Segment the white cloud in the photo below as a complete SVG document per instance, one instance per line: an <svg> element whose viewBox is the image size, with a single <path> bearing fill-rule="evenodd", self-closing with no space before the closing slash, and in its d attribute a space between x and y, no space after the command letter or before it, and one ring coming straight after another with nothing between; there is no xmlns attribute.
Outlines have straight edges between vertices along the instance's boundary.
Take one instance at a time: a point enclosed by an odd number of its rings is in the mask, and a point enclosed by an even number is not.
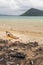
<svg viewBox="0 0 43 65"><path fill-rule="evenodd" d="M34 8L41 9L43 10L43 0L0 0L0 14L7 14L12 15L16 15L20 14L24 12L30 8Z"/></svg>

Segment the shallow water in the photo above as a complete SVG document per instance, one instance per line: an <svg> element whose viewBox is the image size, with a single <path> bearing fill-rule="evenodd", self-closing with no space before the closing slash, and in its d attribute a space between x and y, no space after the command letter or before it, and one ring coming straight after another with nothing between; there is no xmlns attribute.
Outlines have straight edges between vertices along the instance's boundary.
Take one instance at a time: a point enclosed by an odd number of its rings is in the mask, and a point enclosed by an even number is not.
<svg viewBox="0 0 43 65"><path fill-rule="evenodd" d="M43 17L30 17L26 16L28 17L22 16L24 17L20 16L0 16L0 28L5 29L20 30L21 31L28 31L39 32L43 32Z"/></svg>

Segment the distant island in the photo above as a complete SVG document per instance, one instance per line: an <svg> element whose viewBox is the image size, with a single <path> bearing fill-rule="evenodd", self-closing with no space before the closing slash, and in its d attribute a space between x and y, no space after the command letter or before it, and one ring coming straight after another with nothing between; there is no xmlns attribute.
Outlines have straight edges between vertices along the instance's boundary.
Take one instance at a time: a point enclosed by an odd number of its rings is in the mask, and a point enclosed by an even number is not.
<svg viewBox="0 0 43 65"><path fill-rule="evenodd" d="M43 11L41 10L36 9L32 8L30 9L21 15L19 16L43 16Z"/></svg>

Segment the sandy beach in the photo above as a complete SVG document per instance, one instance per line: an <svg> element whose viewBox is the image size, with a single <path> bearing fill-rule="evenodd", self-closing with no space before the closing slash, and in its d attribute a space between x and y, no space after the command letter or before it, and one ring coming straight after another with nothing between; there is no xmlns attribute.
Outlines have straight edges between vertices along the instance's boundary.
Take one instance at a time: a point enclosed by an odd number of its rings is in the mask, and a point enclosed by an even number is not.
<svg viewBox="0 0 43 65"><path fill-rule="evenodd" d="M41 65L41 64L42 63L42 64L43 65L43 26L43 19L38 20L40 19L0 19L0 51L1 49L0 54L0 58L1 56L0 61L1 61L0 64L3 65L7 65L5 64L9 65L13 64L11 65L31 65L32 63L32 61L34 65L39 65L39 62L40 63L40 65ZM41 63L40 61L42 61ZM30 63L31 61L31 64Z"/></svg>
<svg viewBox="0 0 43 65"><path fill-rule="evenodd" d="M15 20L17 19L13 20L8 19L10 20L6 19L8 20L4 19L6 20L3 19L2 21L0 18L0 38L6 39L10 39L6 37L6 31L8 31L15 35L16 36L20 38L16 40L19 40L23 42L34 41L40 42L38 43L43 43L43 20L35 19L37 20L33 19L25 19L21 20L23 19L19 19ZM18 22L17 23L17 21L18 21Z"/></svg>

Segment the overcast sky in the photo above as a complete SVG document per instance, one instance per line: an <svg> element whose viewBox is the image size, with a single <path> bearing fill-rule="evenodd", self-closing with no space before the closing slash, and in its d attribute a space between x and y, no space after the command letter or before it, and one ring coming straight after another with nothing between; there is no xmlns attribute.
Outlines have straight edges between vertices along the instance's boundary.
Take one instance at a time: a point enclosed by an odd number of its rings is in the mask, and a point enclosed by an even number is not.
<svg viewBox="0 0 43 65"><path fill-rule="evenodd" d="M0 0L0 14L4 14L8 15L6 14L11 15L19 15L23 13L29 9L32 8L36 8L42 10L43 10L43 0Z"/></svg>

